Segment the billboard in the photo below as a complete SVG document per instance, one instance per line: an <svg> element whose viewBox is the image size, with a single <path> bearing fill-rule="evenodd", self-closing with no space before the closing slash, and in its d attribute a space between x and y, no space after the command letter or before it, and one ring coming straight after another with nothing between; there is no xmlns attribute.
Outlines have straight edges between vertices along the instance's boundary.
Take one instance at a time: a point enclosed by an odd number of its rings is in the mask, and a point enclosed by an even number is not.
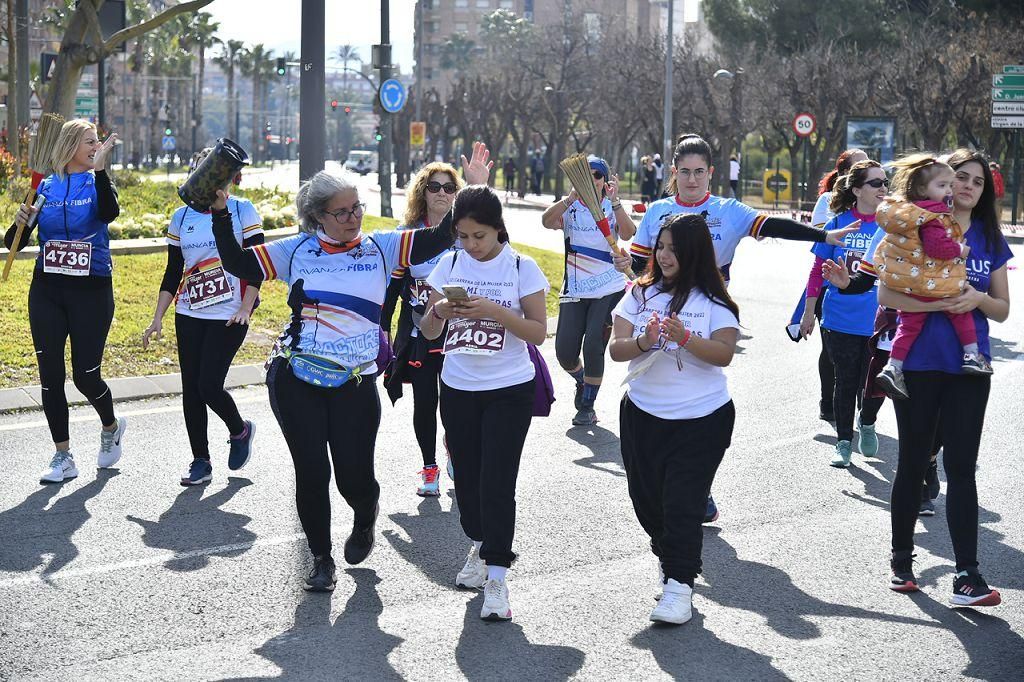
<svg viewBox="0 0 1024 682"><path fill-rule="evenodd" d="M893 161L895 157L896 135L896 122L895 118L875 117L849 117L846 122L846 148L858 148L864 150L872 160L876 160L883 164Z"/></svg>

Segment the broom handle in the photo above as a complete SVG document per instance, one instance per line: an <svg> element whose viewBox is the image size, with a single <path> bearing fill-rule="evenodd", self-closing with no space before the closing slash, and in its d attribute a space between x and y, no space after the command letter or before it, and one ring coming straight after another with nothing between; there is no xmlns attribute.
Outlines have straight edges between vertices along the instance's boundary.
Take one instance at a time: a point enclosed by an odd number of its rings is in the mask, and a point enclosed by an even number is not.
<svg viewBox="0 0 1024 682"><path fill-rule="evenodd" d="M13 264L25 227L25 223L17 225L13 242L7 256L0 282L6 282ZM29 207L35 202L36 190L32 187L28 192L23 203Z"/></svg>

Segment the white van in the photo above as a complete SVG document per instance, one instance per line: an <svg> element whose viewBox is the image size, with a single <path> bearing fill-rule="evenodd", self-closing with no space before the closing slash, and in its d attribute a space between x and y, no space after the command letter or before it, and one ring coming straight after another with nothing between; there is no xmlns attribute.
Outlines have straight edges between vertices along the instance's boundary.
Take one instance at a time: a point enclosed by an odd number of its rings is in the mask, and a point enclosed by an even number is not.
<svg viewBox="0 0 1024 682"><path fill-rule="evenodd" d="M378 164L377 156L376 152L361 150L351 150L344 165L345 169L364 175L377 170Z"/></svg>

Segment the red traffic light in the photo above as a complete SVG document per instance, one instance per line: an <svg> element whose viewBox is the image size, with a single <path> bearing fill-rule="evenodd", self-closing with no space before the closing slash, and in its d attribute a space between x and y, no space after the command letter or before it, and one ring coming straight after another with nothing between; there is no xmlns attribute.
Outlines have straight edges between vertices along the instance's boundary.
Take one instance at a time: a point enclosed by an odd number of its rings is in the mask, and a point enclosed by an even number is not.
<svg viewBox="0 0 1024 682"><path fill-rule="evenodd" d="M336 99L331 101L331 105L332 111L336 111L338 105L338 101Z"/></svg>
<svg viewBox="0 0 1024 682"><path fill-rule="evenodd" d="M265 137L266 140L269 141L270 141L272 136L269 134L268 133Z"/></svg>
<svg viewBox="0 0 1024 682"><path fill-rule="evenodd" d="M351 107L349 106L345 106L344 108L344 112L347 116L348 115L351 113Z"/></svg>

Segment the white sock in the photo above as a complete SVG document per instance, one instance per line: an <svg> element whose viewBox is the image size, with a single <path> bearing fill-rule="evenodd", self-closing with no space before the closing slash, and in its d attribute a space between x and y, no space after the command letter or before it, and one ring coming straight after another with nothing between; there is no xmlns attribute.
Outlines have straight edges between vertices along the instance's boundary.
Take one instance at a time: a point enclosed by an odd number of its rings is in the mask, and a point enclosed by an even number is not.
<svg viewBox="0 0 1024 682"><path fill-rule="evenodd" d="M507 571L507 567L497 566L488 566L488 580L495 580L503 582L505 579Z"/></svg>
<svg viewBox="0 0 1024 682"><path fill-rule="evenodd" d="M477 552L478 554L482 545L482 541L473 541L473 546Z"/></svg>
<svg viewBox="0 0 1024 682"><path fill-rule="evenodd" d="M897 370L902 371L903 365L903 360L894 359L890 357L888 363Z"/></svg>

